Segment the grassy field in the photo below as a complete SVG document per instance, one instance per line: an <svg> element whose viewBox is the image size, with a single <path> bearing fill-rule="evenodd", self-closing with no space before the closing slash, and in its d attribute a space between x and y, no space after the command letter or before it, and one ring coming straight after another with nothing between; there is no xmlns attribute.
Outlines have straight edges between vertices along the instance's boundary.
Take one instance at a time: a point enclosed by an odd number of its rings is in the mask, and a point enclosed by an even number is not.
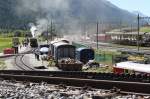
<svg viewBox="0 0 150 99"><path fill-rule="evenodd" d="M12 38L0 38L0 52L2 52L4 48L10 48L12 45Z"/></svg>
<svg viewBox="0 0 150 99"><path fill-rule="evenodd" d="M0 52L4 51L2 50L6 48L11 48L12 46L12 37L8 37L4 38L5 37L0 37ZM19 39L20 41L25 38L21 37Z"/></svg>
<svg viewBox="0 0 150 99"><path fill-rule="evenodd" d="M150 27L144 27L140 28L140 31L143 32L150 32Z"/></svg>

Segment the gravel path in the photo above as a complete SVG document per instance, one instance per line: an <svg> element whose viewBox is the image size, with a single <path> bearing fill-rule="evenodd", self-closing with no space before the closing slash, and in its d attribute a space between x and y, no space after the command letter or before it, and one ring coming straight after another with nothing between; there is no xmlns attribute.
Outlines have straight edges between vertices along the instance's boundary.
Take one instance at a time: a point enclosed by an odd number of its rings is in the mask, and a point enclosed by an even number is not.
<svg viewBox="0 0 150 99"><path fill-rule="evenodd" d="M148 96L143 96L129 95L121 96L123 95L114 94L113 95L111 91L109 91L98 89L94 89L87 87L80 88L67 86L63 85L64 84L58 85L51 85L44 83L40 83L22 82L10 81L4 80L0 80L0 99L100 99L98 98L93 98L96 96L108 96L106 95L111 94L114 96L108 99L150 99L150 97ZM103 99L102 97L101 99Z"/></svg>

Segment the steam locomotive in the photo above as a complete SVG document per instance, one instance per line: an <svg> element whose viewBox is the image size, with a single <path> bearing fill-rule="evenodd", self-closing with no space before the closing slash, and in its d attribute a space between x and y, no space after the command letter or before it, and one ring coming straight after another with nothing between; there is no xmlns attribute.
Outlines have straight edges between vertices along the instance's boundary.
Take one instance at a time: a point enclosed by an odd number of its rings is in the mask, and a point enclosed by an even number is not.
<svg viewBox="0 0 150 99"><path fill-rule="evenodd" d="M38 47L38 42L36 38L30 38L30 45L33 49L34 48Z"/></svg>

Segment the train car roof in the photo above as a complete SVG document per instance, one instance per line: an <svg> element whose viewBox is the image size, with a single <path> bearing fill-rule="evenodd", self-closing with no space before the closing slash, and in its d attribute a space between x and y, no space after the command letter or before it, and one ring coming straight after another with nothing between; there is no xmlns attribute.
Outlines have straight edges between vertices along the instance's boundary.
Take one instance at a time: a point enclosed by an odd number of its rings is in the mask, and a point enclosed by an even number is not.
<svg viewBox="0 0 150 99"><path fill-rule="evenodd" d="M89 49L93 50L94 49L83 47L81 47L77 49L77 51L81 51L86 49L91 50Z"/></svg>
<svg viewBox="0 0 150 99"><path fill-rule="evenodd" d="M60 39L62 40L55 40L50 42L50 44L53 44L58 42L62 42L69 43L69 41L64 39Z"/></svg>
<svg viewBox="0 0 150 99"><path fill-rule="evenodd" d="M68 43L62 42L58 42L53 44L56 48L57 47L64 45L67 46L65 45L70 46L74 46Z"/></svg>
<svg viewBox="0 0 150 99"><path fill-rule="evenodd" d="M51 41L50 44L53 44L59 42L58 40L54 40L56 41Z"/></svg>
<svg viewBox="0 0 150 99"><path fill-rule="evenodd" d="M139 72L148 73L150 73L150 64L144 64L138 63L131 61L127 61L125 62L121 62L116 64L114 67L124 69L131 70Z"/></svg>

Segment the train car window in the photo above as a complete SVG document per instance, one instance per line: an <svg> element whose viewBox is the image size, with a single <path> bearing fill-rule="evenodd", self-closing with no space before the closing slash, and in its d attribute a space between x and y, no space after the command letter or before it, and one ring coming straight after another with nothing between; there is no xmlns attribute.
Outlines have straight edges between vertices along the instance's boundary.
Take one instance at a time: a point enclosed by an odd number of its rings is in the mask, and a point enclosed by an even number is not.
<svg viewBox="0 0 150 99"><path fill-rule="evenodd" d="M70 48L69 51L69 57L71 58L75 58L75 49L74 48Z"/></svg>
<svg viewBox="0 0 150 99"><path fill-rule="evenodd" d="M60 49L57 49L57 56L58 54L57 58L60 59L61 58L63 53L63 49L62 48L58 48Z"/></svg>
<svg viewBox="0 0 150 99"><path fill-rule="evenodd" d="M63 57L69 58L69 48L64 48L64 53Z"/></svg>

